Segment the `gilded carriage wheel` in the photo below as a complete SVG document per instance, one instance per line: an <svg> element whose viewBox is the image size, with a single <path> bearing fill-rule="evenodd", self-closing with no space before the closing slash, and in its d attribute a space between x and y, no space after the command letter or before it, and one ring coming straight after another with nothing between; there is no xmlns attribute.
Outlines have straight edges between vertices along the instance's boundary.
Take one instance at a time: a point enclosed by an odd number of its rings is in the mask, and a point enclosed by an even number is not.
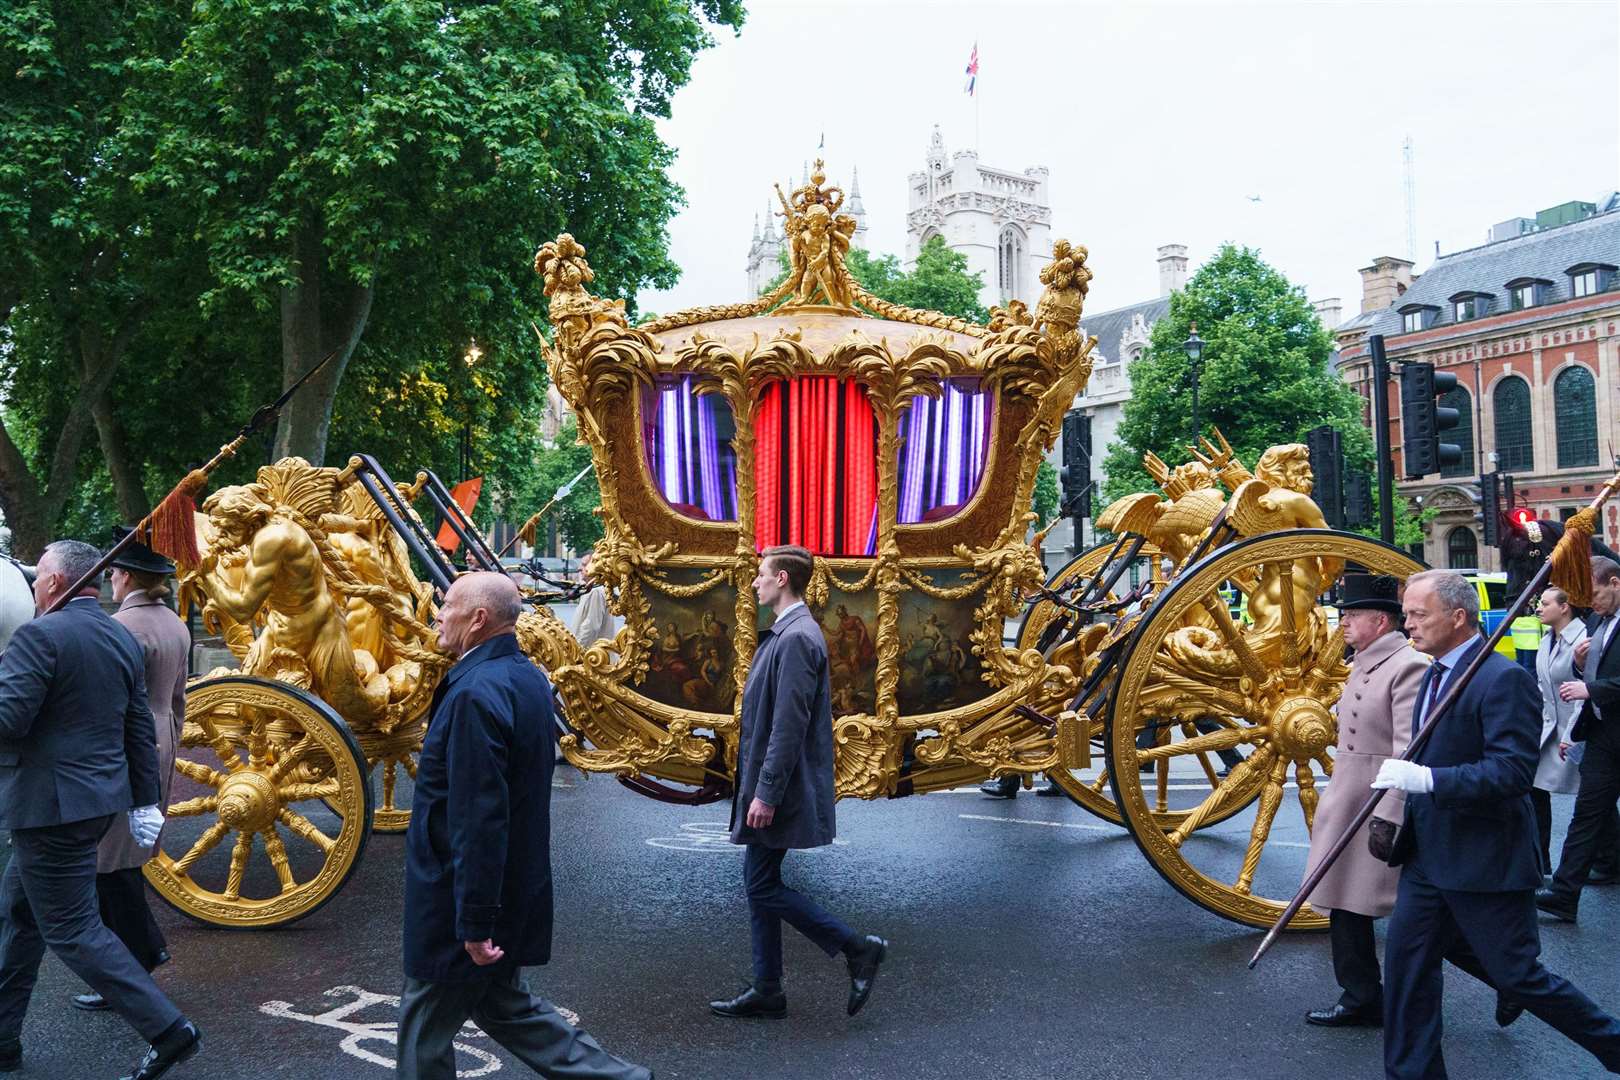
<svg viewBox="0 0 1620 1080"><path fill-rule="evenodd" d="M1183 894L1215 914L1256 927L1270 927L1301 882L1305 859L1303 843L1271 842L1272 859L1262 862L1287 787L1294 786L1308 831L1317 803L1317 768L1329 778L1337 725L1331 711L1346 678L1342 633L1328 630L1327 610L1317 605L1347 563L1367 571L1404 578L1424 567L1402 551L1366 537L1324 530L1298 530L1250 539L1215 551L1178 577L1156 602L1131 639L1111 699L1108 759L1115 798L1138 845L1158 871ZM1164 831L1154 784L1138 772L1141 763L1192 757L1221 749L1247 749L1247 756L1214 788L1175 808L1183 816L1176 828ZM1215 816L1235 801L1252 799L1256 788L1260 797L1251 823L1230 830L1208 829ZM1136 747L1140 731L1183 727L1189 720L1202 720L1206 729L1148 750ZM1253 622L1240 626L1221 591L1243 580ZM1326 919L1306 906L1290 924L1290 929L1323 929ZM1298 598L1295 603L1274 603L1270 597Z"/></svg>
<svg viewBox="0 0 1620 1080"><path fill-rule="evenodd" d="M335 895L359 863L372 822L373 804L364 755L346 723L325 703L295 686L248 676L232 675L200 681L188 690L186 722L176 763L175 789L159 851L143 870L160 897L183 913L204 923L227 928L268 928L290 924L314 912ZM325 803L342 808L343 813L328 813ZM203 823L200 834L187 823Z"/></svg>
<svg viewBox="0 0 1620 1080"><path fill-rule="evenodd" d="M1091 769L1075 771L1057 770L1048 775L1069 798L1100 818L1122 826L1125 820L1114 802L1108 766L1104 765L1106 710L1099 710L1094 718L1087 722L1086 736L1092 743L1094 758L1100 764ZM1087 550L1061 568L1048 580L1048 588L1058 591L1079 579L1108 573L1107 564L1115 545L1106 543ZM1202 770L1193 777L1172 776L1168 759L1155 765L1152 780L1158 793L1154 806L1167 806L1170 784L1205 784L1212 791L1222 780L1206 755L1196 759ZM1044 598L1031 605L1021 622L1016 644L1019 649L1041 647L1043 634L1061 612L1059 606ZM1231 799L1205 821L1208 826L1240 812L1258 794L1259 783L1250 785L1245 799ZM1137 554L1144 570L1163 585L1163 568L1156 546L1146 543ZM1179 825L1186 815L1167 809L1156 810L1162 829L1169 830ZM1107 595L1111 602L1129 594L1133 575L1125 573ZM1168 729L1156 731L1155 736L1162 743L1197 731L1189 724L1186 732ZM1048 643L1046 651L1049 657L1054 650Z"/></svg>

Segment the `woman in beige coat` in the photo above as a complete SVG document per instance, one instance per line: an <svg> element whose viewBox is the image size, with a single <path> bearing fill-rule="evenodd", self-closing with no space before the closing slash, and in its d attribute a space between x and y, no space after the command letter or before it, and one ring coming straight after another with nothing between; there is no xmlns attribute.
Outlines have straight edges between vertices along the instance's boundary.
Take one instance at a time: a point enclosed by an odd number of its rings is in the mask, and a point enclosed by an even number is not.
<svg viewBox="0 0 1620 1080"><path fill-rule="evenodd" d="M114 559L110 576L113 598L121 604L114 616L140 643L144 656L148 703L154 719L160 783L160 809L168 809L175 756L185 715L185 695L191 645L189 629L166 603L173 565L140 543L132 542ZM139 846L126 828L109 829L98 850L97 869L98 902L103 922L123 941L137 961L150 971L168 960L166 942L148 906L141 867L153 856L155 847ZM100 994L84 993L73 998L74 1006L91 1011L108 1008ZM129 530L122 528L115 531L115 541Z"/></svg>
<svg viewBox="0 0 1620 1080"><path fill-rule="evenodd" d="M1542 699L1543 713L1539 760L1531 794L1536 814L1544 872L1551 873L1550 845L1552 822L1551 792L1573 794L1579 790L1579 756L1569 736L1583 704L1581 700L1564 701L1557 690L1562 683L1581 678L1575 664L1575 651L1589 634L1562 589L1551 587L1542 591L1536 613L1546 629L1536 653L1536 671ZM1613 878L1612 865L1602 864L1593 868L1593 877L1600 881ZM1611 864L1613 840L1603 846Z"/></svg>
<svg viewBox="0 0 1620 1080"><path fill-rule="evenodd" d="M1353 820L1385 758L1401 754L1410 738L1414 702L1429 659L1412 649L1399 628L1399 581L1392 577L1348 573L1344 579L1341 621L1346 643L1355 650L1350 675L1337 706L1338 743L1334 750L1334 772L1316 810L1306 871L1307 877ZM1399 871L1374 857L1367 847L1365 825L1308 898L1314 908L1328 911L1335 976L1343 991L1335 1006L1306 1013L1307 1023L1332 1027L1381 1025L1382 984L1373 931L1373 920L1394 910ZM1399 825L1403 802L1386 796L1376 815Z"/></svg>

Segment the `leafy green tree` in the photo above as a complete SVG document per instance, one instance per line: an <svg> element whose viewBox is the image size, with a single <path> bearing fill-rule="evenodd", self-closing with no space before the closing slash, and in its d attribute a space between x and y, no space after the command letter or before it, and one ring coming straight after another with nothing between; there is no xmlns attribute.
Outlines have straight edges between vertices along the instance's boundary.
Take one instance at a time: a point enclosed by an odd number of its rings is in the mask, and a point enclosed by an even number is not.
<svg viewBox="0 0 1620 1080"><path fill-rule="evenodd" d="M283 386L330 354L334 358L283 413L275 452L324 460L339 386L359 342L377 318L394 318L436 331L423 351L465 349L470 340L517 355L527 347L527 322L542 309L530 262L539 242L566 228L589 247L599 290L629 297L643 284L672 285L677 271L666 255L666 224L683 199L664 171L674 156L654 130L698 52L712 42L705 23L741 27L740 0L574 0L471 4L424 0L239 0L192 6L182 48L158 65L156 90L167 104L152 166L137 177L143 191L188 205L216 284L203 298L207 311L222 293L241 291L279 318Z"/></svg>
<svg viewBox="0 0 1620 1080"><path fill-rule="evenodd" d="M601 519L596 513L602 502L594 471L586 474L569 494L550 510L538 526L539 535L545 536L553 522L564 544L575 552L583 553L604 535ZM571 418L561 429L555 444L540 451L537 461L535 485L529 496L536 510L592 461L590 449L579 442L577 425Z"/></svg>
<svg viewBox="0 0 1620 1080"><path fill-rule="evenodd" d="M1150 450L1172 465L1188 460L1187 445L1192 440L1189 365L1184 346L1193 321L1205 342L1199 393L1199 424L1204 435L1219 427L1241 459L1252 468L1265 449L1274 444L1302 441L1307 430L1328 423L1339 430L1348 465L1365 468L1372 459L1372 437L1362 421L1362 399L1329 368L1331 340L1303 293L1249 248L1226 245L1188 281L1185 290L1172 294L1169 313L1154 325L1148 349L1129 368L1132 389L1115 442L1107 452L1105 497L1110 500L1132 492L1156 490L1140 462Z"/></svg>
<svg viewBox="0 0 1620 1080"><path fill-rule="evenodd" d="M1059 507L1060 495L1057 470L1050 462L1043 460L1038 467L1036 481L1033 493L1032 508L1038 517L1037 527L1043 527L1053 519Z"/></svg>
<svg viewBox="0 0 1620 1080"><path fill-rule="evenodd" d="M982 323L988 319L988 313L977 299L983 283L981 273L968 273L966 256L947 247L942 237L935 235L921 248L915 267L909 272L902 271L898 257L891 255L874 255L862 249L851 249L845 261L846 267L861 286L880 299L910 307L936 311L948 315ZM789 255L785 250L779 255L781 270L762 290L762 295L775 290L790 273Z"/></svg>

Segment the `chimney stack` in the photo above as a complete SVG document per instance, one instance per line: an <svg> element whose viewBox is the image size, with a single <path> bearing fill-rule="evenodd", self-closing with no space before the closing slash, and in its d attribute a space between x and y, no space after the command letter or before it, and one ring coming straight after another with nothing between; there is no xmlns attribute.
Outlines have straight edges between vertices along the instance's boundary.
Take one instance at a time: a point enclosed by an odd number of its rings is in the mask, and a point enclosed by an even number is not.
<svg viewBox="0 0 1620 1080"><path fill-rule="evenodd" d="M1412 285L1412 261L1390 256L1380 256L1375 259L1373 265L1359 270L1363 280L1362 314L1390 307Z"/></svg>
<svg viewBox="0 0 1620 1080"><path fill-rule="evenodd" d="M1185 245L1177 244L1168 244L1157 247L1157 260L1159 268L1160 296L1167 296L1184 288L1187 278L1187 249Z"/></svg>
<svg viewBox="0 0 1620 1080"><path fill-rule="evenodd" d="M1336 296L1313 301L1312 305L1323 325L1330 333L1335 330L1342 321L1342 300Z"/></svg>

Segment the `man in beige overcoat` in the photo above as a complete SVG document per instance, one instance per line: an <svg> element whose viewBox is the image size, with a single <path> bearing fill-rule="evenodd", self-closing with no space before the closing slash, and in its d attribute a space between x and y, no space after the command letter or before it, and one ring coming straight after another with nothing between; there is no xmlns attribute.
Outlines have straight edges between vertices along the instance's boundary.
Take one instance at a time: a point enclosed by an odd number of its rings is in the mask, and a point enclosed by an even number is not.
<svg viewBox="0 0 1620 1080"><path fill-rule="evenodd" d="M184 719L191 639L187 626L166 603L173 564L139 542L132 542L113 560L110 581L114 599L121 604L114 617L135 637L143 652L148 701L154 722L160 792L159 809L166 812L170 797L174 762ZM168 960L166 942L149 909L141 867L153 856L156 843L149 847L138 844L127 828L109 828L97 852L97 897L103 922L125 943L134 958L149 972ZM109 1007L100 994L90 992L75 996L72 1003L81 1010L98 1011ZM115 541L129 530L120 526L114 533Z"/></svg>
<svg viewBox="0 0 1620 1080"><path fill-rule="evenodd" d="M1333 752L1334 772L1316 811L1306 872L1307 877L1349 825L1362 804L1383 761L1402 752L1410 740L1414 702L1429 658L1413 650L1400 630L1399 581L1394 577L1346 573L1339 607L1346 644L1355 650L1349 677L1337 706L1338 743ZM1399 871L1370 854L1364 826L1308 898L1314 909L1328 911L1334 974L1343 992L1335 1005L1306 1013L1307 1023L1331 1027L1382 1025L1382 983L1374 936L1374 919L1388 915L1394 908ZM1398 792L1391 792L1379 805L1376 816L1399 825L1404 807Z"/></svg>

